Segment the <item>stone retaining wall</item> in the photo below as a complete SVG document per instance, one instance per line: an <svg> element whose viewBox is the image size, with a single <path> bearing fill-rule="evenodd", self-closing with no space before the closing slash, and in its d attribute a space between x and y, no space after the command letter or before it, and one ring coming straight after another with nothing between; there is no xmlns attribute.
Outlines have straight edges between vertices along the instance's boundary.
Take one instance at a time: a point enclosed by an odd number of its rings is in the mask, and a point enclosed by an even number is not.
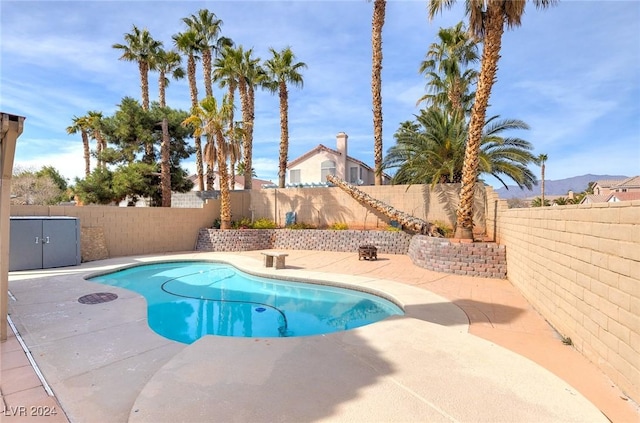
<svg viewBox="0 0 640 423"><path fill-rule="evenodd" d="M204 228L199 231L196 249L200 251L247 251L265 249L315 250L349 252L357 252L359 246L365 244L373 244L378 248L378 252L384 254L407 254L412 236L403 232L385 231L331 230L300 230L280 229L222 230Z"/></svg>
<svg viewBox="0 0 640 423"><path fill-rule="evenodd" d="M414 235L410 244L408 254L415 265L434 271L463 275L506 279L507 270L505 246L487 242L460 243L444 238L438 238L421 235Z"/></svg>

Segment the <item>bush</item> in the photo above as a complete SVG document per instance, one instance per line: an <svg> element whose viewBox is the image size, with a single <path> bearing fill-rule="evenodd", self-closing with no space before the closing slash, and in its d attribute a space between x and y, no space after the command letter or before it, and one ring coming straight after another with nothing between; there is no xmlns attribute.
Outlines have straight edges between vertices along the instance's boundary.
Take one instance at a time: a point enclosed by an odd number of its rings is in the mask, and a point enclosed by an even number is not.
<svg viewBox="0 0 640 423"><path fill-rule="evenodd" d="M313 225L301 222L296 222L296 223L289 225L286 226L286 228L291 229L316 229Z"/></svg>
<svg viewBox="0 0 640 423"><path fill-rule="evenodd" d="M334 230L346 230L348 229L348 225L346 223L342 222L338 222L333 224L329 227L329 229Z"/></svg>
<svg viewBox="0 0 640 423"><path fill-rule="evenodd" d="M454 230L453 227L442 221L437 220L439 221L434 221L433 223L436 227L437 231L443 236L446 238L452 238L454 234Z"/></svg>
<svg viewBox="0 0 640 423"><path fill-rule="evenodd" d="M255 229L273 229L277 228L277 224L272 220L265 218L260 218L255 221L252 226Z"/></svg>
<svg viewBox="0 0 640 423"><path fill-rule="evenodd" d="M248 229L253 227L253 225L250 219L245 217L238 221L232 221L231 225L233 229Z"/></svg>

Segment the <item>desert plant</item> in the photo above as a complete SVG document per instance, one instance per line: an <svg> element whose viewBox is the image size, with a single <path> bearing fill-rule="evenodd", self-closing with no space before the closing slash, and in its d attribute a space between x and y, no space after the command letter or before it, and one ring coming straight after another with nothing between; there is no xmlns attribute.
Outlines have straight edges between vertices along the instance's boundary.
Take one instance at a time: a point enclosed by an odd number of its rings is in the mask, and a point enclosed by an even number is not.
<svg viewBox="0 0 640 423"><path fill-rule="evenodd" d="M346 230L348 229L348 225L346 223L342 222L337 222L329 226L329 229L334 230Z"/></svg>
<svg viewBox="0 0 640 423"><path fill-rule="evenodd" d="M232 221L231 225L233 229L246 229L253 228L253 224L249 218L245 217L237 221Z"/></svg>
<svg viewBox="0 0 640 423"><path fill-rule="evenodd" d="M453 227L445 222L443 221L437 220L433 222L435 226L438 233L439 233L446 238L452 238L455 232Z"/></svg>
<svg viewBox="0 0 640 423"><path fill-rule="evenodd" d="M252 226L255 229L273 229L277 228L277 224L273 220L266 218L260 218L255 221Z"/></svg>
<svg viewBox="0 0 640 423"><path fill-rule="evenodd" d="M310 224L309 224L302 222L297 222L286 226L286 228L291 229L316 229L316 227Z"/></svg>

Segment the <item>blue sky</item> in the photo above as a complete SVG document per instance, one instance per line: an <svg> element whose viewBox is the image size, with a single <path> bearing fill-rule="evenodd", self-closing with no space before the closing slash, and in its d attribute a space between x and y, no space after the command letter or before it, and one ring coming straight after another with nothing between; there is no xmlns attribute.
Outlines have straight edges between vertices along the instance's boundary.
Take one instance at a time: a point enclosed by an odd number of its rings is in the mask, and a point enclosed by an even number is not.
<svg viewBox="0 0 640 423"><path fill-rule="evenodd" d="M1 1L0 6L0 111L27 117L24 131L18 142L14 166L39 169L43 165L53 165L68 179L83 176L84 163L80 136L65 133L73 118L94 109L111 116L124 96L140 99L139 76L136 64L118 60L121 53L111 47L135 26L148 29L154 38L171 47L171 36L185 29L180 19L207 7L223 21L222 35L232 38L237 45L255 49L255 56L267 60L269 46L279 50L288 45L309 68L303 71L304 88L290 90L289 126L290 134L289 161L322 144L335 149L335 135L344 130L349 136L349 155L373 166L373 130L371 106L371 19L373 3L365 0L341 1L71 1ZM487 114L526 121L532 129L511 133L533 143L536 154L547 154L546 178L552 180L585 174L640 175L640 1L563 1L551 9L540 11L528 3L522 26L504 33L501 59ZM462 0L450 10L429 21L425 1L388 1L383 37L383 79L384 151L394 144L393 135L401 122L412 119L419 111L416 100L424 94L425 79L417 70L440 27L449 27L464 19ZM259 178L277 181L279 118L278 97L266 92L257 92L254 140L254 164ZM188 81L172 81L167 92L168 106L189 110ZM150 74L150 100L157 100L157 74ZM198 67L199 91L203 96L202 69ZM195 170L193 160L184 163L190 172ZM489 183L499 188L498 181L487 179Z"/></svg>

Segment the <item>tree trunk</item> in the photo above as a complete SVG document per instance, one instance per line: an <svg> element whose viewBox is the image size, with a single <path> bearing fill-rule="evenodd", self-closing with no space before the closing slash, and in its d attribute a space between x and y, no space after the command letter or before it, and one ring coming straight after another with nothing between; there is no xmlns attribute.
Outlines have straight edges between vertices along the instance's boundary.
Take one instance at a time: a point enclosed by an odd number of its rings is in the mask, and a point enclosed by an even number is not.
<svg viewBox="0 0 640 423"><path fill-rule="evenodd" d="M435 226L425 221L398 210L380 201L373 198L353 185L332 175L327 175L327 181L337 186L346 192L359 203L364 204L385 215L392 221L396 221L402 225L403 229L407 229L411 231L432 236L440 236L437 232Z"/></svg>
<svg viewBox="0 0 640 423"><path fill-rule="evenodd" d="M142 105L143 110L148 111L149 109L149 98L148 75L148 64L140 60L139 65L139 69L141 81Z"/></svg>
<svg viewBox="0 0 640 423"><path fill-rule="evenodd" d="M382 104L381 87L381 76L383 55L382 52L382 29L384 24L385 16L386 0L375 0L372 24L372 86L373 118L374 140L374 159L375 175L374 177L375 185L382 185L382 181L383 141L382 137L383 125Z"/></svg>
<svg viewBox="0 0 640 423"><path fill-rule="evenodd" d="M206 97L213 97L211 68L212 56L211 51L212 50L208 49L203 52L202 56L203 72L204 76L205 92Z"/></svg>
<svg viewBox="0 0 640 423"><path fill-rule="evenodd" d="M238 88L240 93L243 124L243 139L244 161L244 189L251 189L251 167L252 163L251 159L252 155L252 140L249 133L250 121L250 104L246 78L240 76Z"/></svg>
<svg viewBox="0 0 640 423"><path fill-rule="evenodd" d="M286 83L281 81L279 85L280 115L280 123L281 135L279 157L279 188L285 188L286 173L288 157L288 95Z"/></svg>
<svg viewBox="0 0 640 423"><path fill-rule="evenodd" d="M546 162L542 161L541 168L541 207L545 207L545 163Z"/></svg>
<svg viewBox="0 0 640 423"><path fill-rule="evenodd" d="M160 71L160 75L158 80L159 92L159 101L160 107L166 107L166 98L165 94L166 88L166 79L164 71Z"/></svg>
<svg viewBox="0 0 640 423"><path fill-rule="evenodd" d="M198 107L198 95L195 71L196 73L196 67L194 55L190 54L188 58L188 78L190 87L190 91L192 111ZM203 170L202 150L201 136L194 136L194 144L196 151L196 171L198 182L198 188L200 192L205 190Z"/></svg>
<svg viewBox="0 0 640 423"><path fill-rule="evenodd" d="M462 239L473 239L473 200L478 171L479 153L483 129L486 117L486 111L493 84L496 76L503 31L503 13L500 5L489 2L486 17L483 53L475 99L472 109L462 174L462 185L459 206L457 212L457 222L455 234L455 238Z"/></svg>
<svg viewBox="0 0 640 423"><path fill-rule="evenodd" d="M83 149L85 164L85 175L87 178L90 174L90 148L88 135L86 131L82 130L81 129L81 134L83 145Z"/></svg>
<svg viewBox="0 0 640 423"><path fill-rule="evenodd" d="M225 153L224 144L225 141L221 133L216 135L217 143L217 153L218 169L220 181L221 201L221 218L220 216L221 224L220 229L231 229L231 212L230 197L228 175Z"/></svg>
<svg viewBox="0 0 640 423"><path fill-rule="evenodd" d="M165 117L162 121L162 133L161 156L161 180L162 202L162 207L171 207L171 184L170 161L170 137L168 127L168 119Z"/></svg>

